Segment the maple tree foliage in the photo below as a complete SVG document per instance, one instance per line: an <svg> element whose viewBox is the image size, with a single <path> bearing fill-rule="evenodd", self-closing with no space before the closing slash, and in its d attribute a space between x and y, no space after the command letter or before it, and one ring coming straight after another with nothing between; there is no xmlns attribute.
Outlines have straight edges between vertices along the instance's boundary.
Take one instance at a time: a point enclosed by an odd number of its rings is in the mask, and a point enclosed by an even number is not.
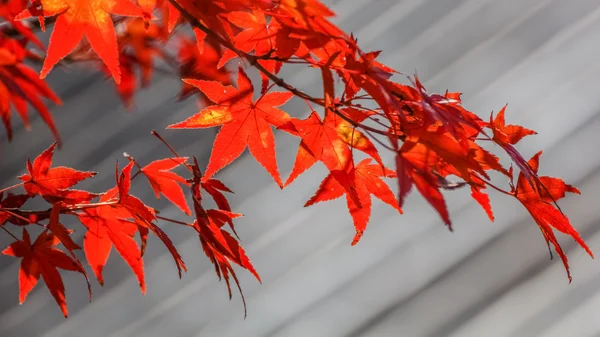
<svg viewBox="0 0 600 337"><path fill-rule="evenodd" d="M1 253L21 259L19 270L19 300L21 304L41 278L66 317L68 312L60 269L81 273L92 293L86 263L99 283L104 284L103 271L113 250L133 271L142 293L146 293L144 255L150 234L158 238L172 257L180 277L188 268L167 233L177 225L196 234L201 248L232 296L232 280L244 297L235 268L240 267L262 281L238 239L233 222L242 215L234 212L226 196L233 191L214 175L233 162L247 149L282 189L319 162L329 171L305 206L344 197L356 235L351 244L357 244L365 232L371 215L372 196L379 199L400 213L413 186L452 231L452 223L443 191L466 187L492 222L495 218L487 191L493 189L520 202L538 225L547 244L554 246L571 280L567 257L556 239L555 230L570 236L593 257L592 253L556 202L577 189L560 179L538 175L540 152L527 162L516 148L520 140L536 133L522 126L506 124L504 106L487 121L463 107L460 92L429 93L417 77L408 77L377 61L380 51L362 51L356 39L329 21L335 14L317 0L6 0L0 1L0 16L5 20L0 29L0 112L8 140L13 136L11 120L13 108L28 129L28 105L32 105L50 129L57 141L32 160L28 160L16 184L0 190L0 229L15 240ZM172 129L219 128L206 169L200 167L195 157L182 157L157 133L152 131L174 155L142 164L129 154L120 170L117 162L114 188L99 193L73 188L80 182L94 177L96 173L55 165L51 159L62 141L47 104L60 104L60 99L44 79L57 65L90 62L112 79L125 106L132 107L136 91L151 85L155 71L168 72L182 79L179 100L194 97L205 103L202 109L184 120L165 127ZM313 96L291 85L278 75L282 67L302 65L322 78L322 95ZM274 132L280 131L300 141L291 175L283 180L278 168ZM134 181L152 190L157 198L164 197L182 212L182 219L169 219L130 192ZM255 88L243 66L236 71L233 62L257 69L261 76L261 87ZM292 99L306 102L310 115L284 109L284 105ZM485 144L495 144L513 163L503 163ZM30 199L41 199L48 207L33 211L26 206ZM50 30L49 45L42 44L35 33ZM76 243L71 234L77 228L85 231L82 244ZM213 200L217 209L205 208L206 196ZM386 162L380 151L393 155L394 161ZM515 182L513 164L519 171Z"/></svg>

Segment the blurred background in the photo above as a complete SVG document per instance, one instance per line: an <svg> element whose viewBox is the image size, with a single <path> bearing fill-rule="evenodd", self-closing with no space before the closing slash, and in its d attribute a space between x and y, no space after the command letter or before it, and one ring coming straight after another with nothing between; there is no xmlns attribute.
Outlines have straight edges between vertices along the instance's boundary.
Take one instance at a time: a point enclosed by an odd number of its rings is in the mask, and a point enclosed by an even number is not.
<svg viewBox="0 0 600 337"><path fill-rule="evenodd" d="M94 300L89 304L82 275L64 272L70 316L65 320L47 289L39 283L22 306L18 305L18 259L0 256L0 337L24 336L69 337L142 336L146 337L255 336L487 336L600 336L600 266L564 235L558 236L570 259L573 281L570 285L560 259L551 260L540 230L517 202L499 194L490 194L497 221L490 223L482 209L471 200L467 190L446 194L455 230L450 233L430 206L416 193L412 193L401 215L376 200L369 227L358 246L349 246L355 232L343 198L303 209L327 171L321 167L314 168L282 192L247 152L218 176L237 193L230 198L234 211L246 214L236 225L242 243L264 281L262 285L241 269L238 273L249 306L246 320L238 293L229 302L225 283L219 281L201 249L197 237L181 227L163 225L181 252L190 270L180 281L171 258L160 243L151 239L145 258L148 294L143 297L130 269L113 250L105 272L105 287L92 280ZM383 50L380 60L398 70L418 74L430 92L462 91L465 107L485 118L508 102L507 121L539 131L539 135L525 139L519 148L526 158L543 148L541 174L561 177L580 188L583 196L568 196L560 204L595 253L599 253L600 187L600 5L597 0L442 0L324 0L338 15L333 21L354 34L364 50ZM152 87L136 95L135 108L128 113L116 95L112 84L96 73L71 68L68 72L56 69L48 79L65 104L51 109L65 144L56 154L53 163L101 173L81 186L99 193L114 185L114 162L125 163L124 150L144 164L170 154L150 133L194 114L198 108L195 98L176 103L180 82L176 77L156 75ZM0 139L0 186L10 186L25 169L26 158L35 156L53 142L48 128L37 118L28 133L16 125L13 143ZM182 155L196 156L206 164L217 129L160 132ZM288 176L294 160L298 141L284 134L277 133L278 161L283 178ZM286 70L282 75L301 89L310 89L319 84L318 72ZM163 200L155 201L148 186L136 186L136 194L169 217L182 218L182 214ZM308 113L303 102L285 106L290 115L301 117ZM12 241L6 234L0 238L2 249ZM80 241L84 232L78 229L74 237Z"/></svg>

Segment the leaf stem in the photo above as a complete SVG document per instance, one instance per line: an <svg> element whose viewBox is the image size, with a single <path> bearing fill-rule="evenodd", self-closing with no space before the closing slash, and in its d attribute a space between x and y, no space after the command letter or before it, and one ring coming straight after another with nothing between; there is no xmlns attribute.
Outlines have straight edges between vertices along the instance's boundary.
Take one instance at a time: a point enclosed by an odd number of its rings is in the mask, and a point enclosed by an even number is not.
<svg viewBox="0 0 600 337"><path fill-rule="evenodd" d="M1 189L0 192L1 193L14 188L24 185L24 182L19 182L21 183L18 183L14 185Z"/></svg>
<svg viewBox="0 0 600 337"><path fill-rule="evenodd" d="M12 233L6 228L5 227L4 225L0 225L0 229L1 228L8 234L13 238L18 241L22 241L19 239Z"/></svg>
<svg viewBox="0 0 600 337"><path fill-rule="evenodd" d="M496 186L490 182L482 179L483 180L485 184L502 193L513 197L515 196L514 194L500 188Z"/></svg>
<svg viewBox="0 0 600 337"><path fill-rule="evenodd" d="M162 220L173 223L190 227L194 227L193 226L185 222L176 220L169 218L157 215L156 218Z"/></svg>

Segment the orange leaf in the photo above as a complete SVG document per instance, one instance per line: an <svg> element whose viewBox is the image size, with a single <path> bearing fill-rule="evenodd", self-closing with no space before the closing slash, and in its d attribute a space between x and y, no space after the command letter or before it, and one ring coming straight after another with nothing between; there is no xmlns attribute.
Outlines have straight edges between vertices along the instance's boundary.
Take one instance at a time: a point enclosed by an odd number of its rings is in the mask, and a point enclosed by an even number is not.
<svg viewBox="0 0 600 337"><path fill-rule="evenodd" d="M182 122L171 125L167 128L203 128L221 125L221 129L216 137L207 169L203 177L203 181L207 181L217 172L240 156L247 146L254 157L268 172L279 186L283 186L277 166L275 151L275 139L270 125L279 126L290 120L290 116L285 112L277 108L287 102L293 95L288 92L277 92L267 93L254 102L252 96L254 88L244 71L240 69L238 76L238 89L213 81L189 80L187 82L196 86L210 99L218 104L206 108Z"/></svg>
<svg viewBox="0 0 600 337"><path fill-rule="evenodd" d="M168 158L154 161L141 169L141 172L147 177L156 196L158 199L161 193L170 201L188 215L191 215L191 211L188 206L182 188L177 184L187 184L184 178L170 171L175 168L186 163L188 158L182 157L180 158Z"/></svg>
<svg viewBox="0 0 600 337"><path fill-rule="evenodd" d="M37 2L32 4L29 8L18 15L15 19L20 20L33 16L46 17L57 16L51 36L46 57L39 77L44 78L61 59L70 54L85 35L92 48L104 62L112 74L115 82L120 83L121 77L119 66L118 50L114 27L110 14L126 16L143 16L143 10L128 0L95 1L83 0L40 0L41 11Z"/></svg>
<svg viewBox="0 0 600 337"><path fill-rule="evenodd" d="M61 309L66 318L68 313L65 295L65 288L57 268L84 273L83 269L72 259L62 251L54 247L60 242L53 234L46 232L42 232L32 245L28 231L23 228L23 239L19 241L14 242L2 252L5 255L22 258L19 274L19 302L22 304L31 290L35 287L41 276L52 295Z"/></svg>
<svg viewBox="0 0 600 337"><path fill-rule="evenodd" d="M347 176L354 180L352 183L357 193L360 204L352 198L351 193L347 193L347 188L340 183L333 172L324 179L316 193L310 200L306 202L305 207L309 206L318 202L332 200L340 197L346 193L347 205L353 220L356 232L352 245L355 245L360 239L368 224L371 212L371 194L392 207L400 213L403 213L393 193L389 187L380 177L396 178L396 174L392 171L387 169L383 169L380 165L375 164L371 164L371 159L365 159L359 163L355 168L353 165L346 170Z"/></svg>
<svg viewBox="0 0 600 337"><path fill-rule="evenodd" d="M25 189L30 196L39 195L45 196L52 195L59 195L69 188L81 181L97 175L95 172L78 171L68 167L57 167L51 168L53 153L56 142L43 152L34 160L33 165L28 159L27 166L28 174L23 174L18 178L24 182Z"/></svg>
<svg viewBox="0 0 600 337"><path fill-rule="evenodd" d="M566 270L570 282L571 278L567 257L562 250L559 243L553 233L553 228L572 237L591 257L595 257L592 252L578 233L572 226L569 220L555 205L556 200L563 198L567 192L579 194L578 190L572 186L566 184L561 179L545 176L540 178L541 184L536 191L529 182L524 173L520 173L517 183L515 194L516 198L522 203L532 216L542 232L547 243L552 243L562 260ZM531 158L528 164L536 173L539 163L539 159L541 151Z"/></svg>

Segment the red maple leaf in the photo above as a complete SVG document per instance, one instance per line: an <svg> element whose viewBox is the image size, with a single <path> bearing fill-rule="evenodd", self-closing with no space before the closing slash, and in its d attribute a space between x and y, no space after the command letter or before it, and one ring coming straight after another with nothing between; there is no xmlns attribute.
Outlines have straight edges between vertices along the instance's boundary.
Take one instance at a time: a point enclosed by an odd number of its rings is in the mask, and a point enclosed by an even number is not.
<svg viewBox="0 0 600 337"><path fill-rule="evenodd" d="M53 234L45 231L38 236L32 245L29 234L26 229L23 229L23 239L19 241L15 241L1 253L7 255L22 258L19 274L19 300L22 305L31 290L35 287L41 276L52 295L61 309L65 317L69 316L65 296L65 288L57 268L84 273L83 269L70 257L60 250L54 247L60 242Z"/></svg>
<svg viewBox="0 0 600 337"><path fill-rule="evenodd" d="M141 171L148 179L157 198L159 198L161 193L170 201L188 215L191 215L191 211L185 199L185 196L181 187L179 184L187 185L186 179L171 171L175 168L186 163L188 158L186 157L182 157L178 158L168 158L154 161L142 168Z"/></svg>
<svg viewBox="0 0 600 337"><path fill-rule="evenodd" d="M506 108L505 105L499 112L494 120L492 113L490 116L489 128L491 128L493 133L493 140L501 147L502 147L532 186L537 189L542 187L541 183L535 171L529 166L527 162L514 146L519 141L526 136L536 134L535 131L531 130L515 125L505 125L504 117Z"/></svg>
<svg viewBox="0 0 600 337"><path fill-rule="evenodd" d="M244 29L233 38L233 42L238 49L247 53L253 51L258 56L264 55L274 50L274 40L278 26L271 23L267 23L264 13L260 10L255 10L251 12L234 11L227 14L226 16L229 21L236 26ZM221 67L229 60L238 56L234 51L227 49L217 67Z"/></svg>
<svg viewBox="0 0 600 337"><path fill-rule="evenodd" d="M202 43L202 49L200 50L196 43L188 38L181 36L178 54L178 59L180 63L179 74L181 78L199 80L216 81L226 85L231 84L231 75L227 67L217 68L217 64L222 54L220 46L214 43ZM183 86L179 98L183 99L187 97L193 92L197 92L201 94L202 99L206 100L206 96L194 86L183 80Z"/></svg>
<svg viewBox="0 0 600 337"><path fill-rule="evenodd" d="M13 194L9 192L5 195L3 191L0 195L0 209L10 208L17 209L21 207L29 200L30 196L27 194ZM6 222L10 221L16 224L23 224L23 219L14 218L12 215L7 212L0 211L0 226L3 226Z"/></svg>
<svg viewBox="0 0 600 337"><path fill-rule="evenodd" d="M123 169L117 177L117 187L112 189L107 193L106 200L114 199L118 192L118 203L112 207L125 209L129 213L129 217L137 224L142 239L147 235L146 232L151 231L161 240L172 256L176 265L180 278L183 271L188 271L179 253L170 239L163 230L154 223L156 219L155 210L147 206L138 198L130 194L131 182L131 171L135 162L131 160ZM145 246L144 240L141 246Z"/></svg>
<svg viewBox="0 0 600 337"><path fill-rule="evenodd" d="M531 135L535 135L538 133L536 132L518 125L506 125L505 118L505 114L506 106L504 106L497 114L495 118L490 120L490 127L493 131L493 139L498 143L516 145L523 137Z"/></svg>
<svg viewBox="0 0 600 337"><path fill-rule="evenodd" d="M256 56L262 56L275 51L275 39L279 26L274 19L267 23L263 10L253 10L252 12L234 11L227 14L226 17L231 23L243 30L234 37L232 41L236 48L246 53L253 51ZM273 60L257 60L267 70L272 73L277 74L283 63ZM230 49L226 49L223 54L216 68L221 68L229 61L239 56L237 53ZM265 74L261 73L262 81L262 93L266 91L269 82L269 78Z"/></svg>
<svg viewBox="0 0 600 337"><path fill-rule="evenodd" d="M142 293L146 293L146 287L144 279L144 266L140 249L134 239L134 236L138 228L136 223L125 219L132 217L126 209L107 206L101 206L85 210L77 215L82 224L88 229L84 237L84 249L87 260L98 280L101 285L105 284L102 272L113 246L131 268L136 276L141 289ZM109 200L105 197L101 197L100 202Z"/></svg>
<svg viewBox="0 0 600 337"><path fill-rule="evenodd" d="M345 187L338 180L335 176L335 171L331 172L322 182L314 196L306 202L305 207L312 205L318 202L332 200L340 197L346 194L347 205L353 220L356 232L352 245L358 243L368 224L371 212L371 194L400 212L403 213L393 193L389 187L380 177L395 178L396 174L391 170L382 168L379 164L371 164L371 159L365 159L356 166L350 165L347 170L347 177L353 180L352 184L360 201L360 205L352 198Z"/></svg>
<svg viewBox="0 0 600 337"><path fill-rule="evenodd" d="M143 15L143 10L128 0L99 1L77 0L41 0L33 3L29 8L18 15L16 19L19 20L34 16L38 16L43 24L43 17L57 16L51 36L46 57L40 75L43 79L59 61L73 51L79 42L86 36L92 48L104 62L112 74L116 83L120 82L120 73L117 41L113 22L110 14L139 17Z"/></svg>
<svg viewBox="0 0 600 337"><path fill-rule="evenodd" d="M288 92L277 92L267 93L254 102L252 98L254 88L248 77L241 68L238 75L238 89L213 81L191 80L184 81L199 88L209 99L218 104L206 107L198 113L181 122L169 126L168 128L177 129L207 128L217 126L222 126L216 137L207 169L203 177L203 181L207 181L217 172L240 156L247 146L254 157L268 172L279 186L283 185L278 171L275 150L275 141L271 125L278 127L290 119L289 115L278 107L286 103L294 95Z"/></svg>
<svg viewBox="0 0 600 337"><path fill-rule="evenodd" d="M56 195L60 196L70 191L66 190L81 181L96 175L95 172L80 171L67 167L57 167L51 168L52 162L53 152L56 146L56 142L37 156L32 164L28 159L27 166L28 174L23 174L18 178L24 182L24 187L27 193L32 196L38 195L51 197Z"/></svg>
<svg viewBox="0 0 600 337"><path fill-rule="evenodd" d="M284 186L288 185L309 168L318 160L324 163L330 171L345 169L352 158L350 147L363 151L374 159L383 167L383 164L376 148L369 138L343 118L333 113L328 113L322 121L318 114L313 111L307 119L303 120L293 119L278 128L302 138L298 151L293 169ZM369 115L353 109L346 109L339 111L359 124Z"/></svg>
<svg viewBox="0 0 600 337"><path fill-rule="evenodd" d="M219 279L223 277L226 282L230 298L232 297L229 275L232 276L237 286L243 301L246 312L246 302L238 279L235 272L232 267L231 262L235 263L251 272L260 283L261 281L260 277L242 247L235 238L222 228L224 224L229 222L242 215L234 213L218 210L207 210L200 220L196 220L192 225L197 229L202 247L207 256L215 266L215 270Z"/></svg>
<svg viewBox="0 0 600 337"><path fill-rule="evenodd" d="M416 185L417 189L420 193L436 210L440 215L445 224L452 230L451 222L445 201L440 189L440 180L429 167L435 167L439 162L439 157L432 151L422 144L413 145L409 148L405 145L397 152L396 159L396 170L399 187L399 205L402 206L413 186Z"/></svg>
<svg viewBox="0 0 600 337"><path fill-rule="evenodd" d="M553 229L555 229L570 236L593 258L594 256L592 252L578 233L572 226L568 218L555 206L555 202L565 196L566 192L580 194L579 190L558 178L544 176L538 177L542 185L538 189L534 189L526 177L525 173L520 173L518 179L516 188L514 191L516 197L530 213L539 227L548 245L552 244L561 258L570 282L571 278L567 257L554 234ZM529 160L528 164L532 169L533 172L537 174L539 163L539 159L542 153L541 150Z"/></svg>
<svg viewBox="0 0 600 337"><path fill-rule="evenodd" d="M223 192L232 193L234 192L232 191L219 180L214 179L210 179L201 183L201 187L210 195L215 202L218 208L224 211L231 212L231 207ZM233 222L231 220L227 221L227 222L235 235L237 236Z"/></svg>
<svg viewBox="0 0 600 337"><path fill-rule="evenodd" d="M118 34L117 39L119 51L119 66L121 73L121 83L115 83L117 91L126 107L129 108L133 105L133 96L138 86L136 74L140 72L140 85L143 89L150 84L154 69L154 58L159 57L169 62L169 57L166 53L160 46L167 35L166 30L162 27L156 24L146 22L141 18L132 18L127 20L121 25L122 31ZM103 64L102 69L108 76L112 76L111 70L107 65Z"/></svg>
<svg viewBox="0 0 600 337"><path fill-rule="evenodd" d="M46 98L58 105L62 104L61 100L55 94L45 81L40 79L36 71L32 69L22 62L32 54L25 48L26 44L10 39L0 39L0 62L2 66L0 68L0 115L7 132L8 139L12 140L11 109L11 105L13 106L23 121L24 126L29 130L30 126L28 111L28 103L35 108L44 121L48 125L56 140L60 144L60 137L50 111L41 98Z"/></svg>
<svg viewBox="0 0 600 337"><path fill-rule="evenodd" d="M213 184L201 183L202 175L195 157L194 158L194 164L190 165L193 175L191 189L193 196L193 203L196 219L191 226L197 230L202 247L207 256L215 266L215 271L219 278L223 277L226 282L230 298L231 298L231 289L229 279L229 274L233 277L242 297L244 304L244 308L246 313L246 302L237 277L232 267L230 262L233 262L250 271L257 279L260 283L260 277L254 268L242 247L233 236L223 229L224 223L232 223L233 219L242 215L225 210L206 210L202 205L202 200L201 187L205 188L207 187L222 190L228 190L223 184L216 180L207 180Z"/></svg>

